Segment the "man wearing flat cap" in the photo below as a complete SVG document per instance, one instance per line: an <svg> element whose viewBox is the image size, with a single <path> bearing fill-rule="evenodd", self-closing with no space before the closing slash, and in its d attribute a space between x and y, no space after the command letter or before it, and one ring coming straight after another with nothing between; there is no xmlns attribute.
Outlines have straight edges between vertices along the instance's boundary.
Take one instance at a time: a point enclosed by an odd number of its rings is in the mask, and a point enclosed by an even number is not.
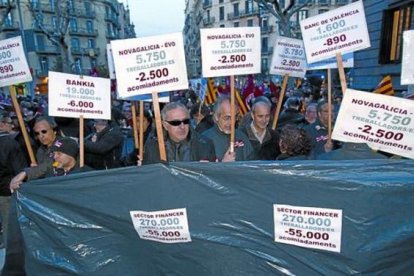
<svg viewBox="0 0 414 276"><path fill-rule="evenodd" d="M47 177L57 176L61 176L69 174L77 173L91 170L91 168L86 166L81 168L77 159L78 155L79 149L78 145L76 141L72 139L67 137L63 137L56 140L51 147L51 152L53 152L53 164L52 168L47 170L44 174L36 178L31 178L30 180ZM13 182L10 184L10 188L12 191L19 188L22 182L26 179L27 175L23 175L23 180L18 182ZM24 170L21 174L25 174Z"/></svg>

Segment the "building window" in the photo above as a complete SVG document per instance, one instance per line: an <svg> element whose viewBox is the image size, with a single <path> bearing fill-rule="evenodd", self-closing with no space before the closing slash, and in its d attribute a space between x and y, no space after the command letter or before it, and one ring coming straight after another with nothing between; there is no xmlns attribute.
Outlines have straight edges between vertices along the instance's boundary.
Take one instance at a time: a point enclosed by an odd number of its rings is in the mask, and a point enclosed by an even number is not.
<svg viewBox="0 0 414 276"><path fill-rule="evenodd" d="M219 20L222 21L224 20L224 14L225 14L224 10L224 6L220 6L222 7L219 7Z"/></svg>
<svg viewBox="0 0 414 276"><path fill-rule="evenodd" d="M246 0L245 3L245 13L248 14L253 12L253 4L252 0Z"/></svg>
<svg viewBox="0 0 414 276"><path fill-rule="evenodd" d="M85 10L86 14L90 15L92 10L91 9L91 3L86 1L85 0L84 7L85 5Z"/></svg>
<svg viewBox="0 0 414 276"><path fill-rule="evenodd" d="M58 30L58 21L56 16L53 16L52 19L52 26L53 30Z"/></svg>
<svg viewBox="0 0 414 276"><path fill-rule="evenodd" d="M88 34L89 33L93 33L93 22L91 20L87 20L89 21L86 21L86 26Z"/></svg>
<svg viewBox="0 0 414 276"><path fill-rule="evenodd" d="M225 1L223 0L219 0L219 4L223 3Z"/></svg>
<svg viewBox="0 0 414 276"><path fill-rule="evenodd" d="M324 13L328 11L328 9L319 9L318 12L318 14L320 14Z"/></svg>
<svg viewBox="0 0 414 276"><path fill-rule="evenodd" d="M88 39L88 48L95 48L95 40L93 39Z"/></svg>
<svg viewBox="0 0 414 276"><path fill-rule="evenodd" d="M262 48L262 52L267 52L268 50L268 38L266 37L262 37L262 44L261 42Z"/></svg>
<svg viewBox="0 0 414 276"><path fill-rule="evenodd" d="M68 0L67 3L68 10L73 13L75 10L74 1L72 0Z"/></svg>
<svg viewBox="0 0 414 276"><path fill-rule="evenodd" d="M381 64L393 63L401 61L402 43L402 35L403 31L411 29L414 27L414 18L413 14L414 10L414 4L412 3L409 5L396 8L384 11L382 29L379 62Z"/></svg>
<svg viewBox="0 0 414 276"><path fill-rule="evenodd" d="M90 65L92 69L95 68L96 68L97 64L97 62L95 58L90 58Z"/></svg>
<svg viewBox="0 0 414 276"><path fill-rule="evenodd" d="M52 11L55 11L56 7L56 0L50 0L50 7Z"/></svg>
<svg viewBox="0 0 414 276"><path fill-rule="evenodd" d="M247 21L247 25L248 27L252 27L253 25L253 19L248 19Z"/></svg>
<svg viewBox="0 0 414 276"><path fill-rule="evenodd" d="M220 28L225 28L225 26L226 25L222 24L221 23Z"/></svg>
<svg viewBox="0 0 414 276"><path fill-rule="evenodd" d="M234 16L237 17L239 16L239 3L235 3L234 2L233 7Z"/></svg>
<svg viewBox="0 0 414 276"><path fill-rule="evenodd" d="M48 58L43 56L44 57L39 57L39 61L40 67L42 73L46 73L48 70Z"/></svg>
<svg viewBox="0 0 414 276"><path fill-rule="evenodd" d="M9 12L5 18L4 21L5 26L11 27L12 25L13 27L13 21L11 12Z"/></svg>
<svg viewBox="0 0 414 276"><path fill-rule="evenodd" d="M262 72L267 72L269 68L267 67L269 67L268 63L268 59L266 58L262 58L261 62Z"/></svg>
<svg viewBox="0 0 414 276"><path fill-rule="evenodd" d="M70 21L70 30L73 32L77 32L78 28L77 24L77 20L75 18L71 18Z"/></svg>
<svg viewBox="0 0 414 276"><path fill-rule="evenodd" d="M40 6L39 0L32 0L32 7L35 8L39 8Z"/></svg>
<svg viewBox="0 0 414 276"><path fill-rule="evenodd" d="M78 38L71 38L71 47L77 49L81 48L80 47L80 43Z"/></svg>
<svg viewBox="0 0 414 276"><path fill-rule="evenodd" d="M234 27L239 27L239 22L234 22Z"/></svg>
<svg viewBox="0 0 414 276"><path fill-rule="evenodd" d="M299 11L298 11L297 15L298 17L297 16L298 21L300 21L304 19L308 18L308 10L301 10Z"/></svg>

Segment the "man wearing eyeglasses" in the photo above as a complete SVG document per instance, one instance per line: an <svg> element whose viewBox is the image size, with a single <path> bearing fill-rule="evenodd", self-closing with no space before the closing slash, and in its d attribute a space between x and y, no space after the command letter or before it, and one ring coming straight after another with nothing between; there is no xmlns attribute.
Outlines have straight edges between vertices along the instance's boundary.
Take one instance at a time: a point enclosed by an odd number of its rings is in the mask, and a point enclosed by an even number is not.
<svg viewBox="0 0 414 276"><path fill-rule="evenodd" d="M173 102L168 104L161 110L162 124L164 129L165 145L168 162L210 161L214 161L216 160L213 142L198 133L190 127L190 116L189 112L185 106L178 102ZM144 152L144 164L148 164L160 162L160 157L157 137L151 137L146 141Z"/></svg>
<svg viewBox="0 0 414 276"><path fill-rule="evenodd" d="M254 150L248 138L244 133L237 129L235 131L235 136L234 151L230 152L231 117L231 105L229 97L221 97L216 101L214 108L214 113L213 117L215 122L214 126L203 133L205 136L213 141L217 158L222 162L244 161L249 160L253 160L255 156Z"/></svg>

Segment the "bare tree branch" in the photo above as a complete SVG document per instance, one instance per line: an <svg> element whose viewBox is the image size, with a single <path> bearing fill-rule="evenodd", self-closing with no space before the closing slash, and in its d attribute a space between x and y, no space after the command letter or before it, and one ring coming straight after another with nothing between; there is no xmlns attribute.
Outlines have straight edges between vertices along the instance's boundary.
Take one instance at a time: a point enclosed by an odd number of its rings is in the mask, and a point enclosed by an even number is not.
<svg viewBox="0 0 414 276"><path fill-rule="evenodd" d="M0 31L2 31L4 23L5 22L8 15L11 11L12 9L13 1L9 0L7 0L7 4L5 8L1 9L0 18Z"/></svg>

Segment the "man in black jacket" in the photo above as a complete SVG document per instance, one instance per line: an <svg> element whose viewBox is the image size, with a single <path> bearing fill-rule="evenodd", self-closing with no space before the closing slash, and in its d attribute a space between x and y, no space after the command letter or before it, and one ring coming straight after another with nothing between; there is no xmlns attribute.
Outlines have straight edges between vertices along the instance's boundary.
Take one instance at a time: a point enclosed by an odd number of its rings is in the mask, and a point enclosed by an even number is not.
<svg viewBox="0 0 414 276"><path fill-rule="evenodd" d="M185 161L183 162L196 161L214 161L216 160L213 142L208 139L190 128L190 116L189 112L185 106L178 102L173 102L166 105L161 112L162 124L165 131L165 143L167 158L167 162ZM160 156L158 144L156 137L150 137L145 144L143 164L148 164L160 162Z"/></svg>
<svg viewBox="0 0 414 276"><path fill-rule="evenodd" d="M89 136L85 138L85 163L94 169L99 169L97 170L116 168L121 166L121 155L122 147L124 136L119 127L115 124L111 125L107 120L95 120L94 126L96 131Z"/></svg>
<svg viewBox="0 0 414 276"><path fill-rule="evenodd" d="M26 167L27 163L24 157L24 155L20 148L20 145L13 138L13 136L6 132L0 131L0 209L1 221L3 233L4 241L6 241L7 228L8 224L8 216L9 212L10 200L11 193L9 187L9 183L13 177Z"/></svg>
<svg viewBox="0 0 414 276"><path fill-rule="evenodd" d="M270 119L271 107L271 103L269 99L263 96L260 96L254 100L252 105L251 114L252 122L245 126L239 129L246 134L250 141L253 147L255 154L255 159L260 160L275 160L280 153L279 146L279 140L277 132L269 128L268 127Z"/></svg>

